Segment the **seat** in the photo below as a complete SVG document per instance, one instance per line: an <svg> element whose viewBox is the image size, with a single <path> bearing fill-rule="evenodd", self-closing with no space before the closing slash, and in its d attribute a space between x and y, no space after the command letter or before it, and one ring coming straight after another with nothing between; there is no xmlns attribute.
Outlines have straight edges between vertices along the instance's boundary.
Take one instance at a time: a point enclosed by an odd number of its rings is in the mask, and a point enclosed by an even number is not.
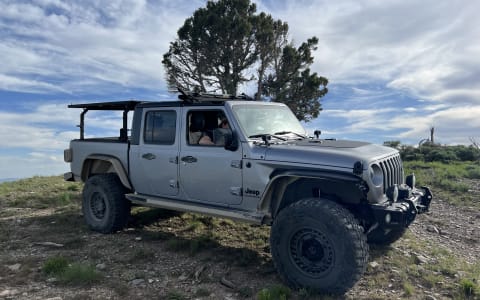
<svg viewBox="0 0 480 300"><path fill-rule="evenodd" d="M192 144L198 144L200 140L204 133L203 133L205 126L205 117L203 113L201 112L193 112L190 117L189 134L189 143Z"/></svg>

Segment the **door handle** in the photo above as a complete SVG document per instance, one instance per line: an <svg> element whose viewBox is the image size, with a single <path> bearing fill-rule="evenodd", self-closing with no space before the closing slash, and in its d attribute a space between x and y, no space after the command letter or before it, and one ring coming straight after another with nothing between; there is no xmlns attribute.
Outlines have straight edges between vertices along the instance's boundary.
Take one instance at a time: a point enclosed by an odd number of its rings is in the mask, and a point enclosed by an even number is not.
<svg viewBox="0 0 480 300"><path fill-rule="evenodd" d="M192 156L185 156L181 158L181 160L182 162L191 163L197 162L197 158L196 158Z"/></svg>
<svg viewBox="0 0 480 300"><path fill-rule="evenodd" d="M142 157L143 158L148 160L152 160L156 158L156 156L154 154L150 153L145 153L147 154L143 154Z"/></svg>

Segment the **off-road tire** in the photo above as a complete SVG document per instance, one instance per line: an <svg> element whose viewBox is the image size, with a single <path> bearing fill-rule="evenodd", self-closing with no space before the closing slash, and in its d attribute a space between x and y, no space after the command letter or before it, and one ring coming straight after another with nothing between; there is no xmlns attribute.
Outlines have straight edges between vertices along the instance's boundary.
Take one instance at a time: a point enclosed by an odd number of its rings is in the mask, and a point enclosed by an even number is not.
<svg viewBox="0 0 480 300"><path fill-rule="evenodd" d="M279 274L289 286L296 289L303 288L317 292L322 292L338 294L343 294L352 287L360 279L366 268L369 250L364 231L352 214L342 206L329 200L314 198L297 201L283 209L274 220L272 227L270 240L272 257Z"/></svg>
<svg viewBox="0 0 480 300"><path fill-rule="evenodd" d="M367 239L368 243L372 244L381 245L387 245L391 244L399 239L405 234L406 230L406 228L402 228L394 229L388 231L380 227L373 230L367 234Z"/></svg>
<svg viewBox="0 0 480 300"><path fill-rule="evenodd" d="M126 190L117 175L112 173L91 176L85 183L83 191L82 209L85 221L91 230L103 233L111 233L122 229L126 224L130 215L130 203L125 197Z"/></svg>

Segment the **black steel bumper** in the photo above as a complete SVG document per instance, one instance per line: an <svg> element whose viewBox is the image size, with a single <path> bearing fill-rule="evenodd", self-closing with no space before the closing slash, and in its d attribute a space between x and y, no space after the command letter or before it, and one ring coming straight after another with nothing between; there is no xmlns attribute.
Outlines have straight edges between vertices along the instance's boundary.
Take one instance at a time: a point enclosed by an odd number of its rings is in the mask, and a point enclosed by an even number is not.
<svg viewBox="0 0 480 300"><path fill-rule="evenodd" d="M398 189L397 199L380 204L371 205L374 217L379 226L385 228L395 228L408 227L415 219L417 215L428 211L429 209L430 203L433 197L429 187L413 188L413 189L403 186Z"/></svg>
<svg viewBox="0 0 480 300"><path fill-rule="evenodd" d="M65 173L64 174L64 180L67 181L75 181L74 174L71 172L67 172Z"/></svg>

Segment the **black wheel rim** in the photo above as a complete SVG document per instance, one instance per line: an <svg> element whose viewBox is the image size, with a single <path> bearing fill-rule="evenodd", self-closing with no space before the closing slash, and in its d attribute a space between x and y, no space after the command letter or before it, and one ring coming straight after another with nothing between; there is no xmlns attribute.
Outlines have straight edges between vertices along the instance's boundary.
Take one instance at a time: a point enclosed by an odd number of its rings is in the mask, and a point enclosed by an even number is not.
<svg viewBox="0 0 480 300"><path fill-rule="evenodd" d="M94 218L98 220L102 220L105 216L107 207L106 206L106 201L104 197L101 193L96 192L92 195L90 203L90 209Z"/></svg>
<svg viewBox="0 0 480 300"><path fill-rule="evenodd" d="M290 241L290 252L294 263L302 272L311 277L321 277L325 274L327 274L334 265L335 255L332 244L328 238L321 232L317 230L308 228L304 228L296 232Z"/></svg>

